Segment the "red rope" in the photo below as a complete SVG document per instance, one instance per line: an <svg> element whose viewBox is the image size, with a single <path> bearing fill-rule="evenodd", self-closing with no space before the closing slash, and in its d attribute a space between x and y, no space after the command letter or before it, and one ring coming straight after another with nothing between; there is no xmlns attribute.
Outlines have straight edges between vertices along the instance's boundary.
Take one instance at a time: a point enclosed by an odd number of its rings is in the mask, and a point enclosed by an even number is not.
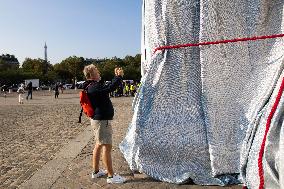
<svg viewBox="0 0 284 189"><path fill-rule="evenodd" d="M259 189L263 189L264 187L264 176L262 162L264 151L266 141L268 132L270 127L271 121L273 117L279 103L284 89L284 76L281 85L274 103L269 115L267 119L265 133L262 141L261 148L259 152L258 163L259 174L260 180Z"/></svg>
<svg viewBox="0 0 284 189"><path fill-rule="evenodd" d="M259 36L250 37L246 38L240 38L225 40L215 41L203 42L194 44L188 43L190 44L181 44L177 45L163 46L158 47L154 49L154 55L158 50L173 49L188 47L198 46L211 45L227 43L232 43L242 41L251 41L265 39L276 38L280 37L284 37L284 34L274 34L276 35Z"/></svg>

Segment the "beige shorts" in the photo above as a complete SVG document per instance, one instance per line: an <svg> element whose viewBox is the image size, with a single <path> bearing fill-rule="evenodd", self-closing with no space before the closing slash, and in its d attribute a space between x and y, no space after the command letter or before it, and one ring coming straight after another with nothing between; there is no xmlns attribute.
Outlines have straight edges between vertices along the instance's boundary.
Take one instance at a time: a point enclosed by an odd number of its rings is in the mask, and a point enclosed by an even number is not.
<svg viewBox="0 0 284 189"><path fill-rule="evenodd" d="M95 142L101 144L112 144L112 133L113 133L111 124L110 120L95 120L91 119L91 126L93 127L94 131L95 138Z"/></svg>

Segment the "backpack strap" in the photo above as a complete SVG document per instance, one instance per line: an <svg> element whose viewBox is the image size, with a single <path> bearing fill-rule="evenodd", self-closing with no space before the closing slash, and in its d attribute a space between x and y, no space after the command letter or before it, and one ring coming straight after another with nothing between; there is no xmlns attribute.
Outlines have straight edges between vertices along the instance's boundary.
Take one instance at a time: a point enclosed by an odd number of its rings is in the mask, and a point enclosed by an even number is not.
<svg viewBox="0 0 284 189"><path fill-rule="evenodd" d="M80 111L78 123L81 123L81 119L83 111L83 109L82 107ZM89 86L92 86L90 85L94 82L91 81L87 86L87 87L84 88L84 92L85 90L87 94L87 90Z"/></svg>
<svg viewBox="0 0 284 189"><path fill-rule="evenodd" d="M83 109L82 107L80 113L78 123L81 123L81 119L83 111Z"/></svg>
<svg viewBox="0 0 284 189"><path fill-rule="evenodd" d="M84 89L87 93L88 87L92 85L93 81L91 81Z"/></svg>

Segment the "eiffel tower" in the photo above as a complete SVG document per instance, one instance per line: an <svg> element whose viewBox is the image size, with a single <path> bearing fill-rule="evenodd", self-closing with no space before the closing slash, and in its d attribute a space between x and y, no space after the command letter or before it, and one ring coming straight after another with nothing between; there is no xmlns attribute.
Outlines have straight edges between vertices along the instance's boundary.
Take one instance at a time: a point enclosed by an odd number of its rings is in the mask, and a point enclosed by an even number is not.
<svg viewBox="0 0 284 189"><path fill-rule="evenodd" d="M45 41L44 50L45 48L44 53L44 63L43 70L44 68L43 73L45 76L47 74L48 66L47 51L47 46Z"/></svg>

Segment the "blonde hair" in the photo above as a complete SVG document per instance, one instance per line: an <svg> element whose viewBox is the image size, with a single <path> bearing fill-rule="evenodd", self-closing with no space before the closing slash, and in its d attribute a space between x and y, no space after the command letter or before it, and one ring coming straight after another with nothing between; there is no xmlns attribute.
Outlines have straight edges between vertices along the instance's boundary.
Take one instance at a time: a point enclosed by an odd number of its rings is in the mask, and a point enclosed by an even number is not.
<svg viewBox="0 0 284 189"><path fill-rule="evenodd" d="M90 79L97 78L99 73L99 72L96 66L92 64L85 66L83 72L86 78L86 79Z"/></svg>

